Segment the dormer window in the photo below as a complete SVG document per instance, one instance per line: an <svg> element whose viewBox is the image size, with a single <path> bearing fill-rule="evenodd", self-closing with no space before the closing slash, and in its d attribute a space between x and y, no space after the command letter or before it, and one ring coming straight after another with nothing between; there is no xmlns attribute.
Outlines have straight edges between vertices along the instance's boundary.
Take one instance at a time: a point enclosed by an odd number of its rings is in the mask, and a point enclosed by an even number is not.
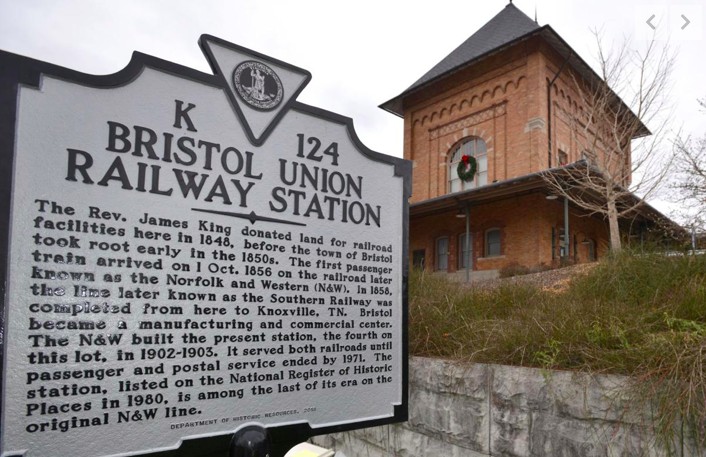
<svg viewBox="0 0 706 457"><path fill-rule="evenodd" d="M448 174L449 192L456 192L481 186L487 184L487 175L488 171L486 142L478 137L467 137L455 145L449 153L448 168ZM475 158L477 166L474 178L466 182L460 179L457 172L457 168L464 155L471 156Z"/></svg>

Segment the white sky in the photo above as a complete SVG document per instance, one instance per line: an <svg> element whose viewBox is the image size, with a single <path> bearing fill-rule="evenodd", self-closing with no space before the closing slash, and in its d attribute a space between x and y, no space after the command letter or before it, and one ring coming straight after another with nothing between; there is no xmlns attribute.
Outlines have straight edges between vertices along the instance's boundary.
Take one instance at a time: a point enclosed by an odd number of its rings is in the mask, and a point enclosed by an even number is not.
<svg viewBox="0 0 706 457"><path fill-rule="evenodd" d="M309 70L314 78L297 100L353 118L358 136L370 149L397 156L402 156L402 120L379 109L378 105L399 94L507 5L507 0L436 0L425 2L414 0L357 0L349 2L314 0L0 0L0 49L93 74L113 73L124 67L135 50L206 72L210 69L197 43L200 35L206 33ZM706 134L706 114L699 110L696 98L706 98L706 26L706 0L652 1L583 0L579 1L515 0L515 5L532 18L536 7L539 25L549 24L591 65L596 48L590 29L601 28L608 42L630 36L638 42L651 32L645 21L653 14L657 15L653 21L678 50L677 62L673 70L674 127L698 135ZM682 13L692 22L683 29Z"/></svg>

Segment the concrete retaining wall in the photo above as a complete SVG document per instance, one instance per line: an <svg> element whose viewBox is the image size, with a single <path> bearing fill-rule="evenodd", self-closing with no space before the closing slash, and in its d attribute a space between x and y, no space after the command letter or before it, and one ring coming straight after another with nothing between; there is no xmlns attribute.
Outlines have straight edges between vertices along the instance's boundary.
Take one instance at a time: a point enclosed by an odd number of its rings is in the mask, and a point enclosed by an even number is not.
<svg viewBox="0 0 706 457"><path fill-rule="evenodd" d="M336 450L348 457L421 457L542 456L579 457L616 456L706 456L706 451L699 452L689 440L678 436L674 453L668 452L666 446L652 434L650 412L632 408L625 388L626 378L618 376L596 376L579 373L479 364L465 365L437 359L411 358L410 363L410 407L409 422L314 438L317 444Z"/></svg>

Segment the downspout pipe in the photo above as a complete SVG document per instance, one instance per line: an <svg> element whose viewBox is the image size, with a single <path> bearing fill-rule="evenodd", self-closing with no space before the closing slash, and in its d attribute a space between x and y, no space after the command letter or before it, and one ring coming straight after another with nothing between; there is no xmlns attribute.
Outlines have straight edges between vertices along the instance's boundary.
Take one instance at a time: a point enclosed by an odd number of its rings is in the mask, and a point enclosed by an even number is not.
<svg viewBox="0 0 706 457"><path fill-rule="evenodd" d="M470 255L471 250L470 243L470 206L467 204L465 207L465 249L462 254L465 258L465 279L466 283L470 283L470 274L472 259Z"/></svg>
<svg viewBox="0 0 706 457"><path fill-rule="evenodd" d="M548 168L552 168L552 121L551 98L551 90L555 82L565 67L569 60L573 56L573 51L570 51L551 81L547 85L547 105L548 157ZM570 259L570 241L569 226L568 203L568 197L564 196L564 248L563 252L565 257L561 260L566 260Z"/></svg>
<svg viewBox="0 0 706 457"><path fill-rule="evenodd" d="M548 129L547 127L548 135L548 168L552 168L552 132L551 99L551 90L556 80L562 72L569 60L573 56L573 51L570 51L568 55L550 82L547 83L547 121Z"/></svg>
<svg viewBox="0 0 706 457"><path fill-rule="evenodd" d="M564 254L565 258L563 259L566 263L570 258L570 250L571 242L570 244L569 219L569 201L567 197L564 197Z"/></svg>

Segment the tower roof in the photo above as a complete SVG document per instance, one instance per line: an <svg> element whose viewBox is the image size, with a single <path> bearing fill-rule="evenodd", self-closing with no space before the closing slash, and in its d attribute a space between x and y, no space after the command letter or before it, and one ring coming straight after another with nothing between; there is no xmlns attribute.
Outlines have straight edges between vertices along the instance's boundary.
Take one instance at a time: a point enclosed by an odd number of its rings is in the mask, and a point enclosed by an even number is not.
<svg viewBox="0 0 706 457"><path fill-rule="evenodd" d="M396 97L384 103L380 107L394 114L402 116L402 100L405 96L427 84L470 64L521 39L548 27L541 27L534 21L510 2L501 11L408 88Z"/></svg>
<svg viewBox="0 0 706 457"><path fill-rule="evenodd" d="M544 40L555 50L566 59L566 63L571 67L583 78L588 81L602 81L601 77L548 25L540 26L510 2L495 16L413 84L400 94L379 106L383 109L399 116L403 116L403 99L414 92L502 50L535 36L539 36ZM650 135L650 131L641 123L636 136ZM620 97L615 94L616 103L624 104Z"/></svg>
<svg viewBox="0 0 706 457"><path fill-rule="evenodd" d="M506 45L523 36L540 28L540 26L511 3L508 3L501 11L418 80L408 88L405 92L411 91L441 76L482 56Z"/></svg>

